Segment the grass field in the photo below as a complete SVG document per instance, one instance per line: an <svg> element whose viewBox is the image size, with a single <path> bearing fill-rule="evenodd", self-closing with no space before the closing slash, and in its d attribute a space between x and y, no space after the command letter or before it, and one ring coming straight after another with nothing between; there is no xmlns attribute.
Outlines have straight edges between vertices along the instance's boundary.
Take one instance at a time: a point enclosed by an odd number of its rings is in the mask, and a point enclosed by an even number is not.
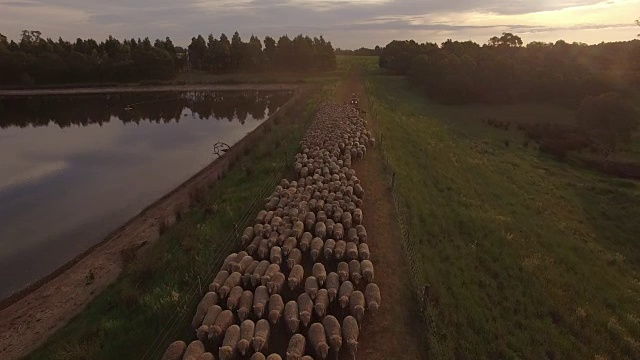
<svg viewBox="0 0 640 360"><path fill-rule="evenodd" d="M570 114L561 109L529 104L504 107L452 107L433 104L415 92L401 78L369 75L368 80L375 122L382 133L391 168L397 173L396 188L407 214L412 240L418 252L420 277L431 286L427 314L430 324L428 332L431 359L599 359L640 358L640 249L638 242L640 231L640 183L607 177L552 160L532 149L517 145L505 146L501 135L464 121L490 115L529 118L566 118Z"/></svg>
<svg viewBox="0 0 640 360"><path fill-rule="evenodd" d="M282 178L282 169L289 169L292 155L296 150L303 133L313 116L317 104L323 99L331 96L332 86L327 86L288 110L286 117L264 131L263 140L233 166L224 178L197 199L197 204L175 225L169 228L153 246L140 256L130 259L121 277L90 304L64 328L49 339L47 343L29 355L28 359L141 359L157 336L166 332L164 326L176 310L183 299L194 285L200 283L205 290L211 280L203 277L208 270L218 268L219 264L209 265L211 260L217 256L220 261L233 249L221 249L222 243L232 231L233 227L254 200L267 188L271 191L275 185L270 182ZM178 322L162 346L178 338L188 339L194 335L188 329L199 297L187 305L186 316ZM289 157L288 162L284 159L287 153Z"/></svg>

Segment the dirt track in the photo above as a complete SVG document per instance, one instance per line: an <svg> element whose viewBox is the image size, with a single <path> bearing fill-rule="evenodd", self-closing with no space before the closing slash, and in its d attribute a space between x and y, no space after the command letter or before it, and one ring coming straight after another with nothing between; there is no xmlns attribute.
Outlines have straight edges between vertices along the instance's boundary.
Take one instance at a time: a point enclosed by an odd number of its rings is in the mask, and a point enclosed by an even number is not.
<svg viewBox="0 0 640 360"><path fill-rule="evenodd" d="M357 359L367 360L390 359L426 359L419 331L423 331L410 290L409 269L406 263L399 226L389 187L383 175L383 159L379 149L375 148L367 150L367 155L363 161L354 163L354 168L366 194L363 207L364 216L363 220L369 234L372 234L369 244L375 269L375 279L381 290L382 303L377 314L373 317L365 317L360 334ZM340 101L348 101L354 91L359 98L361 108L369 111L368 97L362 79L356 76L351 78L338 89L338 93ZM365 117L369 123L369 130L375 133L375 125L370 117Z"/></svg>
<svg viewBox="0 0 640 360"><path fill-rule="evenodd" d="M248 83L244 84L222 84L200 85L177 85L155 86L131 86L109 87L81 88L57 89L36 89L14 90L0 90L0 96L22 96L45 95L64 95L87 94L115 93L132 92L148 92L189 91L230 91L235 90L239 91L250 90L270 91L281 90L294 90L300 88L300 85L290 84L255 84Z"/></svg>

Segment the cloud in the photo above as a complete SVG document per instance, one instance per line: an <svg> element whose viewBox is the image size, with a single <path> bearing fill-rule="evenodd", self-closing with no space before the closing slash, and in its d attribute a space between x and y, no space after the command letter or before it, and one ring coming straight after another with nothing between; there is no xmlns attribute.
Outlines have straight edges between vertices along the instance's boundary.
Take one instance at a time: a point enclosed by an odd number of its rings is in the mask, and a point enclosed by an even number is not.
<svg viewBox="0 0 640 360"><path fill-rule="evenodd" d="M600 35L604 41L609 33L619 37L622 32L609 30L622 28L621 20L630 14L640 6L640 0L543 0L539 1L521 0L261 0L115 0L107 2L98 0L0 0L0 20L8 36L15 38L23 28L42 30L45 36L71 38L88 36L102 38L111 35L121 38L146 37L157 38L171 36L175 42L184 45L196 34L229 33L238 30L244 38L253 33L260 36L304 33L312 36L323 34L337 46L348 47L383 45L394 37L418 36L420 41L438 41L444 36L468 38L483 37L488 30L498 35L503 30L521 30L531 34L559 31L575 34L583 34L586 42L596 34L586 31L595 28L608 32Z"/></svg>

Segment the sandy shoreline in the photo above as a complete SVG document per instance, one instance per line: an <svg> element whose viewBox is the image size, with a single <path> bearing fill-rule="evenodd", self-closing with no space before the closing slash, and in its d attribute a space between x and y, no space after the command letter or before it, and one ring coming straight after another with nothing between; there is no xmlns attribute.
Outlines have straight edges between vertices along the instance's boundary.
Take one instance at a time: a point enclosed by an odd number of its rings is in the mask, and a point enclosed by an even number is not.
<svg viewBox="0 0 640 360"><path fill-rule="evenodd" d="M269 124L300 98L301 92L297 92L290 100L273 115L232 147L223 157L217 159L188 180L155 202L99 243L35 284L1 302L0 303L0 353L3 359L17 359L27 354L45 341L49 336L62 327L97 295L116 279L122 271L121 250L138 249L146 246L159 238L159 229L163 224L172 225L176 220L176 214L188 211L192 193L216 182L219 174L226 172L233 159L243 154L244 150L260 138L260 132L265 124ZM217 90L222 88L211 86L190 86L188 87L146 87L138 91L172 91ZM258 87L225 86L223 90L277 90L279 85L265 85ZM86 277L91 270L96 279L87 286ZM83 91L88 89L65 89L65 91ZM292 87L282 89L291 90L301 87ZM118 88L118 92L131 91Z"/></svg>
<svg viewBox="0 0 640 360"><path fill-rule="evenodd" d="M142 92L158 92L181 91L228 91L235 90L239 91L248 90L260 90L264 91L287 90L294 90L300 88L300 85L294 84L256 84L247 83L243 84L232 84L172 85L150 86L127 86L105 87L86 88L50 89L27 89L21 90L17 89L13 90L9 89L5 90L0 90L0 96L10 97L19 96L52 95L98 94L107 93Z"/></svg>

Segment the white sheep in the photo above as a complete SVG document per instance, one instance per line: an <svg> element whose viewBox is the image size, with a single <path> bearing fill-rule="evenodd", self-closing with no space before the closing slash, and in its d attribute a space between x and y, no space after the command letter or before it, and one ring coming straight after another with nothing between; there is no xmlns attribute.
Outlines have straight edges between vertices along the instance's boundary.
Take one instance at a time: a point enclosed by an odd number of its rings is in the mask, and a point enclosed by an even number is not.
<svg viewBox="0 0 640 360"><path fill-rule="evenodd" d="M269 295L266 286L258 286L255 291L254 295L253 304L253 311L257 318L262 318L269 299Z"/></svg>
<svg viewBox="0 0 640 360"><path fill-rule="evenodd" d="M351 260L348 264L349 268L350 278L354 285L358 286L362 277L361 270L360 262L357 260Z"/></svg>
<svg viewBox="0 0 640 360"><path fill-rule="evenodd" d="M360 324L364 316L365 306L365 300L364 295L361 291L355 290L357 291L353 291L349 299L349 303L350 313L355 318Z"/></svg>
<svg viewBox="0 0 640 360"><path fill-rule="evenodd" d="M360 264L360 268L362 276L365 278L368 283L370 283L374 282L374 268L372 262L369 260L363 260Z"/></svg>
<svg viewBox="0 0 640 360"><path fill-rule="evenodd" d="M234 324L229 327L226 332L222 345L219 350L219 360L231 360L234 356L235 351L238 341L239 343L241 332L239 326Z"/></svg>
<svg viewBox="0 0 640 360"><path fill-rule="evenodd" d="M314 301L314 309L316 314L319 318L323 318L326 314L329 304L328 291L325 289L319 289L317 293L316 297Z"/></svg>
<svg viewBox="0 0 640 360"><path fill-rule="evenodd" d="M186 343L183 341L173 341L167 348L165 352L162 357L162 360L181 360L185 351L187 347Z"/></svg>
<svg viewBox="0 0 640 360"><path fill-rule="evenodd" d="M325 360L328 355L329 349L326 337L324 326L320 323L314 323L309 327L308 338L309 342L315 353L317 359Z"/></svg>
<svg viewBox="0 0 640 360"><path fill-rule="evenodd" d="M347 280L347 281L342 282L339 289L338 296L340 306L344 309L345 308L349 305L349 300L354 289L353 283Z"/></svg>
<svg viewBox="0 0 640 360"><path fill-rule="evenodd" d="M307 293L312 300L315 299L318 291L319 287L317 279L313 276L308 276L305 282L305 293Z"/></svg>
<svg viewBox="0 0 640 360"><path fill-rule="evenodd" d="M255 323L251 320L243 320L240 326L240 339L236 346L238 351L243 357L246 356L249 349L253 341L255 330Z"/></svg>
<svg viewBox="0 0 640 360"><path fill-rule="evenodd" d="M359 332L359 326L357 320L352 316L346 316L342 324L342 338L348 353L354 360L357 351Z"/></svg>
<svg viewBox="0 0 640 360"><path fill-rule="evenodd" d="M194 329L198 328L201 324L207 312L212 305L217 305L219 300L218 295L214 292L211 291L204 295L204 296L199 303L197 307L196 313L193 318L191 324Z"/></svg>
<svg viewBox="0 0 640 360"><path fill-rule="evenodd" d="M327 276L325 286L326 290L327 289L329 301L332 302L334 301L337 295L339 287L340 287L340 282L338 274L334 272L330 272Z"/></svg>
<svg viewBox="0 0 640 360"><path fill-rule="evenodd" d="M314 263L313 267L312 268L312 274L317 280L320 287L322 287L323 286L325 282L327 277L327 273L325 267L322 263Z"/></svg>
<svg viewBox="0 0 640 360"><path fill-rule="evenodd" d="M262 319L256 323L254 336L253 339L253 347L255 352L261 352L267 348L270 335L270 326L268 320Z"/></svg>
<svg viewBox="0 0 640 360"><path fill-rule="evenodd" d="M261 285L266 286L266 284L270 281L272 276L279 272L280 272L280 266L277 264L273 264L272 262L267 268L264 274L261 278Z"/></svg>
<svg viewBox="0 0 640 360"><path fill-rule="evenodd" d="M242 293L239 303L237 314L241 322L248 318L253 306L253 299L254 295L252 291L246 290Z"/></svg>
<svg viewBox="0 0 640 360"><path fill-rule="evenodd" d="M290 338L286 352L287 360L300 360L303 355L304 357L306 346L306 338L300 334L295 334Z"/></svg>
<svg viewBox="0 0 640 360"><path fill-rule="evenodd" d="M307 293L302 293L298 298L297 305L298 303L299 319L303 326L307 327L311 321L311 317L313 310L313 301Z"/></svg>
<svg viewBox="0 0 640 360"><path fill-rule="evenodd" d="M322 319L322 324L324 327L326 335L330 348L334 353L337 360L342 346L342 334L340 322L332 315L328 315Z"/></svg>
<svg viewBox="0 0 640 360"><path fill-rule="evenodd" d="M372 313L376 313L381 303L381 296L379 286L374 283L368 283L365 289L365 297L367 309Z"/></svg>
<svg viewBox="0 0 640 360"><path fill-rule="evenodd" d="M287 330L292 334L297 333L299 328L300 322L298 308L298 303L292 300L286 303L284 310L284 319L286 326Z"/></svg>
<svg viewBox="0 0 640 360"><path fill-rule="evenodd" d="M349 271L349 264L345 262L339 262L337 266L337 273L339 277L340 282L342 283L349 279L350 272Z"/></svg>
<svg viewBox="0 0 640 360"><path fill-rule="evenodd" d="M271 294L269 301L269 312L268 317L270 322L274 325L276 324L282 315L284 308L284 303L282 297L278 294Z"/></svg>
<svg viewBox="0 0 640 360"><path fill-rule="evenodd" d="M272 276L270 281L266 284L269 294L279 294L281 291L284 285L286 279L284 274L282 272L278 272Z"/></svg>
<svg viewBox="0 0 640 360"><path fill-rule="evenodd" d="M224 283L229 276L230 274L229 272L225 270L220 270L212 282L209 286L209 291L212 292L217 292L219 289Z"/></svg>

